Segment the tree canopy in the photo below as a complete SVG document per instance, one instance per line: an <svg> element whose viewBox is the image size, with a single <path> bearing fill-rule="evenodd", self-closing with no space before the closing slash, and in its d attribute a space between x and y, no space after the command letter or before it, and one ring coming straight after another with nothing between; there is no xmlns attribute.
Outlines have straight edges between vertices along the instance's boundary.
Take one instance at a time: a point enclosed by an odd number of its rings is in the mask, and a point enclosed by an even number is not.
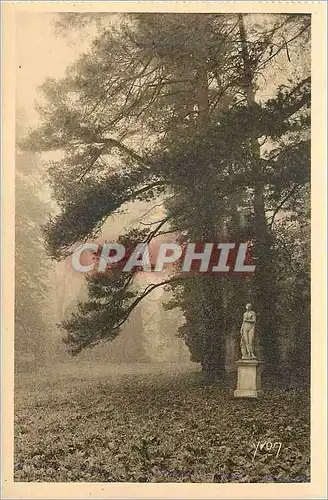
<svg viewBox="0 0 328 500"><path fill-rule="evenodd" d="M210 372L224 373L224 337L236 324L236 311L246 299L255 301L259 314L259 326L264 356L268 366L276 364L278 357L279 326L286 320L282 304L293 293L294 308L309 300L307 293L302 298L298 290L301 283L308 282L308 266L301 263L306 256L301 243L301 234L308 225L308 204L310 173L310 104L311 94L309 70L303 65L303 75L297 72L302 54L309 46L310 16L289 14L264 16L213 14L128 14L107 25L105 15L99 21L98 34L89 51L68 68L65 77L59 81L47 80L42 87L44 99L39 109L43 124L30 133L22 146L33 151L61 150L63 154L61 160L49 164L49 181L61 212L45 223L44 230L48 252L56 260L69 254L76 243L97 237L105 221L129 202L164 200L163 220L147 228L133 228L119 239L130 245L136 242L150 241L161 234L172 233L181 241L217 241L224 238L253 242L257 270L253 280L228 279L207 277L188 279L176 274L162 282L172 286L175 295L168 307L181 307L186 323L179 330L195 358ZM90 300L82 305L63 326L68 332L66 342L74 353L116 336L122 323L138 303L160 284L150 285L142 291L133 285L136 270L126 274L112 267L111 272L87 277ZM77 17L61 17L62 24L76 22ZM309 334L308 325L304 327L303 342ZM293 230L286 229L288 223L294 223Z"/></svg>

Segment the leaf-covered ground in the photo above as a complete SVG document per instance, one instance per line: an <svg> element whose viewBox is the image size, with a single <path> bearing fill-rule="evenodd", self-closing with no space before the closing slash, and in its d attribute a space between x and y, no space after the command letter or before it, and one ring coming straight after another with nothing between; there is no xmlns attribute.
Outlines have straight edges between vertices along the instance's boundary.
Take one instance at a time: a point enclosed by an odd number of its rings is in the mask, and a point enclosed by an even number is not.
<svg viewBox="0 0 328 500"><path fill-rule="evenodd" d="M120 374L117 367L76 367L72 364L47 373L23 374L17 375L15 385L15 481L66 482L72 481L93 482L271 482L306 482L310 480L309 464L310 446L309 393L304 390L266 390L263 398L258 400L234 399L231 390L224 390L216 386L206 386L201 383L199 374L181 371L176 373L169 367L158 367L150 373L148 367L120 367Z"/></svg>

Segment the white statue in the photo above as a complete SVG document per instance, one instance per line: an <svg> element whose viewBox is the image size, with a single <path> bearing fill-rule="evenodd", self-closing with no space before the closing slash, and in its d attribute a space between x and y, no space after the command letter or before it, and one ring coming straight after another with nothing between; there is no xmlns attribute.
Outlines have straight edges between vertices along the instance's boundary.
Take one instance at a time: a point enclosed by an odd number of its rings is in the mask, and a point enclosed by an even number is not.
<svg viewBox="0 0 328 500"><path fill-rule="evenodd" d="M240 332L241 334L241 341L240 345L241 347L242 359L255 359L256 357L254 353L254 335L256 319L256 315L252 308L252 304L246 304L246 311L243 316L243 321Z"/></svg>

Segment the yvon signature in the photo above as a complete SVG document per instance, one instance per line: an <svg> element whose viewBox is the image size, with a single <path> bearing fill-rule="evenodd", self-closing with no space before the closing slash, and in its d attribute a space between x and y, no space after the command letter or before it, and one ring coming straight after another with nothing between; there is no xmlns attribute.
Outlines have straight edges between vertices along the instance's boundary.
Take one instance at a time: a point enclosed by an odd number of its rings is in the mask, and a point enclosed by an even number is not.
<svg viewBox="0 0 328 500"><path fill-rule="evenodd" d="M258 452L262 452L264 450L267 452L271 452L273 453L277 448L276 457L277 459L279 455L282 447L282 443L278 442L272 443L272 441L258 441L256 445L254 443L253 445L255 449L254 451L253 458L253 462Z"/></svg>

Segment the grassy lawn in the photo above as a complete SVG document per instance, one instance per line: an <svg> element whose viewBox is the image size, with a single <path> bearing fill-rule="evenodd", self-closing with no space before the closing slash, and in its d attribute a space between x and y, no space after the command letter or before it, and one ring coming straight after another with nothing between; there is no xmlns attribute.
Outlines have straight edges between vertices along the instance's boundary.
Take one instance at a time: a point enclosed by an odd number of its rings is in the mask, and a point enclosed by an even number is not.
<svg viewBox="0 0 328 500"><path fill-rule="evenodd" d="M310 478L309 464L310 446L309 395L304 389L287 391L267 390L261 400L234 399L230 390L223 390L218 387L202 385L199 375L187 369L174 372L173 367L121 366L118 374L118 367L77 365L72 363L53 371L17 375L15 385L15 481L66 482L136 482L307 482Z"/></svg>

